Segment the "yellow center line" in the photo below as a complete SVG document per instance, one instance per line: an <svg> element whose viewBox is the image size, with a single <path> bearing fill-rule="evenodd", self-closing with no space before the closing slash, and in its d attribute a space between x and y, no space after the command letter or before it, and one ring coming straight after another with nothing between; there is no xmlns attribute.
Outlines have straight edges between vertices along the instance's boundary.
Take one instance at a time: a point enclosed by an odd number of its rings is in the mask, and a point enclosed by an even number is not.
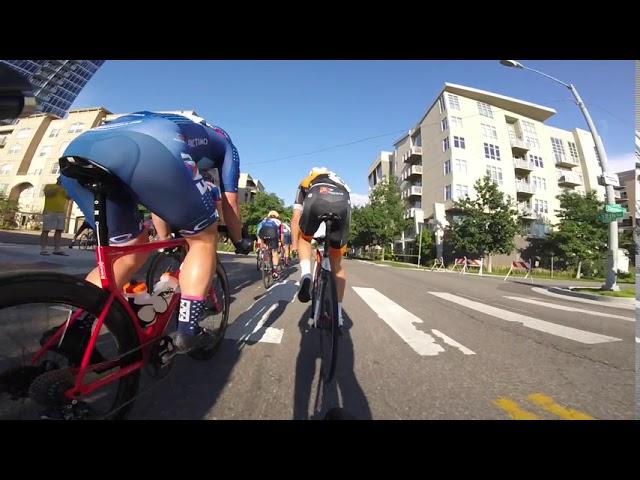
<svg viewBox="0 0 640 480"><path fill-rule="evenodd" d="M538 420L541 418L536 415L523 409L514 401L505 397L501 397L494 401L497 406L509 414L510 417L516 420Z"/></svg>
<svg viewBox="0 0 640 480"><path fill-rule="evenodd" d="M536 393L528 396L528 400L539 406L546 411L566 420L594 420L594 418L580 411L562 406L558 404L550 397L541 393Z"/></svg>

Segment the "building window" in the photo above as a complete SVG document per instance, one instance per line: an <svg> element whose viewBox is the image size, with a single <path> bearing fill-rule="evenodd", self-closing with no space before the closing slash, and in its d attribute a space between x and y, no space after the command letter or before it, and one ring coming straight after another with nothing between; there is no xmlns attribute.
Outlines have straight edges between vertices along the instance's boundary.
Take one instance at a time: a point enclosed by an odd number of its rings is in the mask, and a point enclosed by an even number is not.
<svg viewBox="0 0 640 480"><path fill-rule="evenodd" d="M51 170L51 174L58 174L60 170L59 163L56 161L52 166Z"/></svg>
<svg viewBox="0 0 640 480"><path fill-rule="evenodd" d="M467 185L463 185L457 184L455 186L455 199L459 199L463 198L468 197L469 190Z"/></svg>
<svg viewBox="0 0 640 480"><path fill-rule="evenodd" d="M77 122L70 125L68 132L69 133L79 133L83 131L84 123L80 122Z"/></svg>
<svg viewBox="0 0 640 480"><path fill-rule="evenodd" d="M546 191L547 187L545 178L536 176L531 176L532 180L531 183L533 187L534 192L545 191Z"/></svg>
<svg viewBox="0 0 640 480"><path fill-rule="evenodd" d="M454 147L458 148L465 149L465 141L464 137L462 137L454 136Z"/></svg>
<svg viewBox="0 0 640 480"><path fill-rule="evenodd" d="M491 144L485 143L484 144L485 158L493 160L497 160L500 161L500 155L499 146Z"/></svg>
<svg viewBox="0 0 640 480"><path fill-rule="evenodd" d="M448 175L451 171L451 162L450 160L446 160L444 163L444 175Z"/></svg>
<svg viewBox="0 0 640 480"><path fill-rule="evenodd" d="M458 128L463 128L462 119L461 117L453 116L451 116L450 119L450 124L453 129L453 127Z"/></svg>
<svg viewBox="0 0 640 480"><path fill-rule="evenodd" d="M467 175L468 173L467 165L467 161L462 159L456 159L455 162L454 167L455 165L455 171L462 174Z"/></svg>
<svg viewBox="0 0 640 480"><path fill-rule="evenodd" d="M445 118L441 120L441 131L444 131L448 129L448 121L446 117Z"/></svg>
<svg viewBox="0 0 640 480"><path fill-rule="evenodd" d="M56 128L52 129L50 134L49 137L49 138L53 138L58 136L60 132L60 129Z"/></svg>
<svg viewBox="0 0 640 480"><path fill-rule="evenodd" d="M444 189L444 201L451 200L452 196L452 190L451 185L447 185Z"/></svg>
<svg viewBox="0 0 640 480"><path fill-rule="evenodd" d="M548 202L545 200L534 199L534 207L533 209L535 213L548 213Z"/></svg>
<svg viewBox="0 0 640 480"><path fill-rule="evenodd" d="M449 102L449 107L453 110L460 110L460 108L458 96L450 94L448 94Z"/></svg>
<svg viewBox="0 0 640 480"><path fill-rule="evenodd" d="M495 127L491 125L485 124L481 124L481 126L482 134L485 139L492 140L496 140L497 138L497 132Z"/></svg>
<svg viewBox="0 0 640 480"><path fill-rule="evenodd" d="M577 163L579 163L579 158L577 148L575 143L568 141L568 145L570 154L573 160Z"/></svg>
<svg viewBox="0 0 640 480"><path fill-rule="evenodd" d="M9 175L9 174L12 169L12 165L10 164L5 164L0 167L0 175Z"/></svg>
<svg viewBox="0 0 640 480"><path fill-rule="evenodd" d="M15 144L10 147L9 152L11 154L15 154L19 153L22 149L22 146L19 144Z"/></svg>
<svg viewBox="0 0 640 480"><path fill-rule="evenodd" d="M494 166L487 166L486 172L489 177L490 177L492 181L498 185L502 185L503 183L502 168Z"/></svg>
<svg viewBox="0 0 640 480"><path fill-rule="evenodd" d="M443 113L445 110L446 112L446 102L443 94L439 99L439 105L440 113Z"/></svg>
<svg viewBox="0 0 640 480"><path fill-rule="evenodd" d="M490 105L482 102L477 102L478 110L480 114L481 115L492 119L493 117L492 111Z"/></svg>
<svg viewBox="0 0 640 480"><path fill-rule="evenodd" d="M543 160L540 156L530 154L529 156L529 160L533 163L535 167L542 168L544 167Z"/></svg>
<svg viewBox="0 0 640 480"><path fill-rule="evenodd" d="M35 169L31 171L30 170L29 175L41 175L42 173L42 169Z"/></svg>
<svg viewBox="0 0 640 480"><path fill-rule="evenodd" d="M421 132L419 131L411 137L412 142L412 146L422 147L421 138Z"/></svg>
<svg viewBox="0 0 640 480"><path fill-rule="evenodd" d="M523 127L523 131L530 134L534 136L538 135L537 134L534 123L528 121L522 120L521 122Z"/></svg>
<svg viewBox="0 0 640 480"><path fill-rule="evenodd" d="M29 137L31 130L31 128L23 128L19 130L18 131L16 137L16 138L21 139L23 139Z"/></svg>
<svg viewBox="0 0 640 480"><path fill-rule="evenodd" d="M443 151L447 151L450 147L450 144L449 137L445 137L443 140Z"/></svg>
<svg viewBox="0 0 640 480"><path fill-rule="evenodd" d="M44 146L40 151L38 156L40 157L44 157L48 155L49 154L51 150L51 146Z"/></svg>
<svg viewBox="0 0 640 480"><path fill-rule="evenodd" d="M527 136L529 135L525 136L525 142L530 149L534 148L538 149L540 148L540 144L538 138L534 136Z"/></svg>
<svg viewBox="0 0 640 480"><path fill-rule="evenodd" d="M562 161L565 159L565 153L562 141L563 140L555 138L551 138L552 147L554 154L555 159L557 162Z"/></svg>

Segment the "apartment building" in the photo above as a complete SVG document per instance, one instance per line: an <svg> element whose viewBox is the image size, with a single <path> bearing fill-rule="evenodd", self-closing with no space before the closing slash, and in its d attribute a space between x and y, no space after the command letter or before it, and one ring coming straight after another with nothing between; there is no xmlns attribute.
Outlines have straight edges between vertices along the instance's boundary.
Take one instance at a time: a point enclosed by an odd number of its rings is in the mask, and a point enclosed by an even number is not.
<svg viewBox="0 0 640 480"><path fill-rule="evenodd" d="M393 171L393 152L381 151L377 158L373 161L368 170L368 180L369 190L372 190L376 185L384 180L388 179Z"/></svg>
<svg viewBox="0 0 640 480"><path fill-rule="evenodd" d="M427 223L434 218L434 204L443 203L448 222L455 221L457 213L453 202L468 195L472 199L475 194L473 186L476 180L489 175L502 191L515 200L525 223L524 232L529 236L543 236L558 219L554 211L560 207L556 196L565 190L584 192L595 190L600 199L604 199L605 190L598 179L602 174L591 133L577 128L569 132L544 123L556 113L554 109L494 93L456 84L447 83L422 118L411 130L396 141L391 162L395 176L399 178L401 195L405 202L405 216L414 220L413 225L398 241L404 244L413 241L420 223ZM377 167L374 161L368 172Z"/></svg>

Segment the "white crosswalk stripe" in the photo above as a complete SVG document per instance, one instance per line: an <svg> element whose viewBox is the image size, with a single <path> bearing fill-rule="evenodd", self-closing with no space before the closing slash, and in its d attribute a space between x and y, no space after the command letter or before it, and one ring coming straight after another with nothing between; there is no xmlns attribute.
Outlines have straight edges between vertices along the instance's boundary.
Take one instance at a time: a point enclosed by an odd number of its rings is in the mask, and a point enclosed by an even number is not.
<svg viewBox="0 0 640 480"><path fill-rule="evenodd" d="M627 317L620 315L610 314L592 310L581 309L579 308L562 305L546 302L536 299L523 297L505 296L504 298L526 303L542 306L549 308L578 313L595 316L599 316L609 318L614 318L634 322L635 318Z"/></svg>
<svg viewBox="0 0 640 480"><path fill-rule="evenodd" d="M373 288L351 287L372 310L418 354L422 356L435 356L446 351L443 346L437 343L434 336L416 328L415 324L425 323L421 319ZM437 330L431 330L434 335L441 338L445 343L458 349L466 355L472 355L474 352Z"/></svg>
<svg viewBox="0 0 640 480"><path fill-rule="evenodd" d="M565 326L516 313L509 310L498 308L445 292L427 292L430 294L447 301L460 305L478 312L498 318L505 321L519 323L528 328L586 344L597 344L617 341L621 341L621 339Z"/></svg>

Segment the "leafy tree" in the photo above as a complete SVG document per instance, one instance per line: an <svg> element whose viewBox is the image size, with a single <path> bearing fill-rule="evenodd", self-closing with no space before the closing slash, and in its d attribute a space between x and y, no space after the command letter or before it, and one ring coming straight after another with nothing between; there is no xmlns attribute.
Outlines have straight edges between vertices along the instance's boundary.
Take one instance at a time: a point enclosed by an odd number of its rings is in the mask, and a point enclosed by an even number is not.
<svg viewBox="0 0 640 480"><path fill-rule="evenodd" d="M5 194L0 192L0 226L7 228L11 228L15 227L15 214L18 210L18 202L15 200L10 200Z"/></svg>
<svg viewBox="0 0 640 480"><path fill-rule="evenodd" d="M363 207L352 208L350 238L354 246L374 245L387 246L397 236L409 226L410 222L404 218L404 205L401 198L396 178L392 176L386 181L379 183L371 192L369 196L369 203Z"/></svg>
<svg viewBox="0 0 640 480"><path fill-rule="evenodd" d="M576 278L580 278L583 262L591 263L600 262L607 249L608 230L607 225L598 221L596 217L603 207L603 203L598 199L594 190L583 195L572 191L566 191L557 197L560 202L560 210L556 211L560 222L555 225L556 229L548 237L549 243L560 258L568 265L576 269Z"/></svg>
<svg viewBox="0 0 640 480"><path fill-rule="evenodd" d="M451 225L451 240L456 251L462 254L484 257L488 257L488 272L492 271L491 256L495 254L510 254L514 248L514 237L519 231L516 208L512 199L504 195L488 175L474 183L476 198L472 199L468 197L462 200L455 201L455 205L461 212L460 220Z"/></svg>
<svg viewBox="0 0 640 480"><path fill-rule="evenodd" d="M252 202L242 204L241 209L242 221L247 227L248 232L251 236L256 234L256 225L267 215L269 211L274 210L280 214L281 218L284 216L290 220L292 212L292 207L285 208L283 200L274 193L261 192L257 192Z"/></svg>

